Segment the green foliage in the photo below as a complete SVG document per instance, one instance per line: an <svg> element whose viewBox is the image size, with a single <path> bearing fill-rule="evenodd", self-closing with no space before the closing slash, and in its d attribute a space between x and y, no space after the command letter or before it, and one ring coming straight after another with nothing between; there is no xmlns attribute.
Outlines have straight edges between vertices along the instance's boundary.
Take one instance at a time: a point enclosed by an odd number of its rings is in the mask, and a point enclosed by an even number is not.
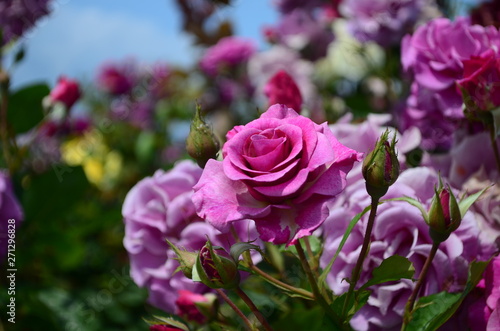
<svg viewBox="0 0 500 331"><path fill-rule="evenodd" d="M31 85L18 90L9 96L9 100L8 117L7 115L8 121L16 134L24 133L31 129L41 121L44 117L42 103L43 98L50 93L49 87L45 84L34 84L36 85Z"/></svg>

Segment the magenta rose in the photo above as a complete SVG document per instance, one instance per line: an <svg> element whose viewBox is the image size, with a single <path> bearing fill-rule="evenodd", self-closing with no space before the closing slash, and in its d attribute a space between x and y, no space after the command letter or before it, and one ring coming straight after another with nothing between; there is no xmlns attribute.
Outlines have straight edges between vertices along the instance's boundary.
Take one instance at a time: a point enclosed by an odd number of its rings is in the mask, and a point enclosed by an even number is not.
<svg viewBox="0 0 500 331"><path fill-rule="evenodd" d="M500 104L500 59L494 50L490 49L478 56L473 56L467 60L463 60L464 71L462 79L457 81L457 85L464 93L464 101L467 107L472 110L487 111L499 106Z"/></svg>
<svg viewBox="0 0 500 331"><path fill-rule="evenodd" d="M74 80L69 79L64 76L60 77L56 86L51 90L50 95L50 99L54 102L60 102L64 104L68 109L72 107L75 102L80 98L81 94L78 82Z"/></svg>
<svg viewBox="0 0 500 331"><path fill-rule="evenodd" d="M293 78L284 70L280 70L270 79L264 88L264 93L269 99L269 104L272 105L277 103L286 105L286 106L291 108L300 113L301 108L302 104L302 97L299 89Z"/></svg>
<svg viewBox="0 0 500 331"><path fill-rule="evenodd" d="M199 216L205 219L217 229L224 230L233 222L248 219L254 220L261 239L277 244L293 244L300 238L309 235L320 226L327 216L326 202L336 196L345 188L346 176L353 166L354 162L360 160L361 155L339 143L325 123L319 125L283 105L273 105L258 119L251 122L244 126L237 126L227 133L227 141L223 147L224 161L209 160L199 181L194 188L193 200Z"/></svg>

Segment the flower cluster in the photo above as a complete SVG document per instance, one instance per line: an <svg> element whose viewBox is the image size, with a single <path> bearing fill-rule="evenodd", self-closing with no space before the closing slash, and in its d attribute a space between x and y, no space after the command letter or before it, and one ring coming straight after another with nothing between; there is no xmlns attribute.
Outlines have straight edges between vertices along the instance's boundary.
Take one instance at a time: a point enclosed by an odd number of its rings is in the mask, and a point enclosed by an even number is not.
<svg viewBox="0 0 500 331"><path fill-rule="evenodd" d="M423 148L427 150L448 150L452 143L452 134L458 126L458 122L464 118L462 110L462 95L455 84L465 76L469 76L474 69L469 68L464 73L464 60L467 68L471 65L470 58L478 57L488 50L495 51L500 48L500 33L496 28L491 26L485 27L477 25L471 25L467 18L459 18L453 22L445 18L440 18L431 21L417 29L413 35L407 35L402 41L402 55L401 59L403 68L414 76L411 91L411 95L408 99L402 125L404 129L413 126L418 127L424 135Z"/></svg>
<svg viewBox="0 0 500 331"><path fill-rule="evenodd" d="M37 20L44 16L49 14L50 10L49 5L51 1L49 0L32 0L28 1L24 0L7 0L0 3L0 25L2 28L2 33L3 39L0 43L3 45L22 36L35 25Z"/></svg>

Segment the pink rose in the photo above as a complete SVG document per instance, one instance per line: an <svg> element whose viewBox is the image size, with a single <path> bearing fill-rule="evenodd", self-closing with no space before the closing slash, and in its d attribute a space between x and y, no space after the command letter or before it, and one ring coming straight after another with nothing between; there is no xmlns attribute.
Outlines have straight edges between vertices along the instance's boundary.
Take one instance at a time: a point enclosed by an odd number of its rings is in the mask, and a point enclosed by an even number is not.
<svg viewBox="0 0 500 331"><path fill-rule="evenodd" d="M479 56L471 56L471 58L463 61L464 71L463 78L457 81L458 87L465 91L466 95L464 101L467 107L476 110L488 111L500 105L500 59L496 53L491 48Z"/></svg>
<svg viewBox="0 0 500 331"><path fill-rule="evenodd" d="M360 160L361 155L339 143L325 123L319 125L283 105L273 105L258 119L251 122L244 126L237 126L227 133L227 141L223 147L224 161L209 160L199 181L194 188L193 200L199 216L205 219L217 229L226 230L232 222L248 219L254 220L261 239L278 244L293 244L300 238L309 235L322 224L327 215L326 202L336 196L345 188L346 176L355 162Z"/></svg>
<svg viewBox="0 0 500 331"><path fill-rule="evenodd" d="M299 89L292 77L284 70L280 70L270 79L264 88L264 93L269 99L269 104L271 105L279 103L291 108L300 113L301 108L302 104L302 97Z"/></svg>
<svg viewBox="0 0 500 331"><path fill-rule="evenodd" d="M63 76L59 78L57 85L50 91L50 99L54 102L60 102L64 104L68 109L72 107L75 102L80 98L81 94L78 82L74 80L69 79Z"/></svg>

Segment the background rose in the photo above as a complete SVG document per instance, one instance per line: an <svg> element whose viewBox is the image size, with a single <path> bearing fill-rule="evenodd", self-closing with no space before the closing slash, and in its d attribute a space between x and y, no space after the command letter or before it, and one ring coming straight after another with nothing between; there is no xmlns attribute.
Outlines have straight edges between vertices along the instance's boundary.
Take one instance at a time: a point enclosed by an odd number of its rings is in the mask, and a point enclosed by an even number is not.
<svg viewBox="0 0 500 331"><path fill-rule="evenodd" d="M199 250L207 242L207 235L214 244L227 248L234 240L233 236L223 234L205 222L197 216L191 199L193 186L200 177L202 170L191 161L181 161L169 172L158 170L153 177L148 177L140 181L131 189L126 198L122 209L125 225L125 232L124 245L130 256L131 276L136 284L141 287L147 287L149 292L149 302L153 305L173 314L176 308L175 302L178 297L178 290L186 290L195 293L204 293L209 289L201 283L196 283L186 277L180 272L174 273L179 264L174 253L167 244L165 238L179 247L183 247L189 251ZM236 229L243 241L256 239L256 234L249 234L248 224L239 224Z"/></svg>
<svg viewBox="0 0 500 331"><path fill-rule="evenodd" d="M252 54L256 52L256 47L253 42L254 41L244 39L239 37L224 37L217 44L209 48L201 60L200 65L201 69L208 75L212 76L216 76L220 69L225 66L232 67L241 63L249 59Z"/></svg>
<svg viewBox="0 0 500 331"><path fill-rule="evenodd" d="M64 76L59 78L56 86L52 89L50 93L50 97L53 102L62 102L67 108L67 109L71 108L74 103L80 98L81 94L78 82L74 80L66 78Z"/></svg>
<svg viewBox="0 0 500 331"><path fill-rule="evenodd" d="M444 18L437 18L418 28L413 35L407 35L402 42L402 49L401 60L404 70L413 76L414 80L412 84L411 95L407 100L407 107L403 112L402 130L414 125L420 129L424 138L424 148L428 150L446 150L451 147L451 135L464 117L462 107L462 96L457 90L455 82L463 77L463 61L479 55L489 49L498 49L500 45L500 32L493 26L484 27L477 25L471 25L467 18L458 18L454 21Z"/></svg>
<svg viewBox="0 0 500 331"><path fill-rule="evenodd" d="M467 60L463 60L464 71L462 79L457 81L458 86L467 93L464 102L471 110L477 110L488 111L500 105L500 59L494 50L490 49L478 56L473 56Z"/></svg>
<svg viewBox="0 0 500 331"><path fill-rule="evenodd" d="M209 160L196 187L193 199L199 215L220 230L227 229L232 222L247 219L253 219L262 239L277 244L292 244L299 238L309 235L323 222L326 215L325 202L334 197L345 188L345 175L360 158L360 154L340 144L333 135L326 124L318 125L283 105L274 105L258 119L243 126L237 126L227 134L227 141L223 147L224 161Z"/></svg>
<svg viewBox="0 0 500 331"><path fill-rule="evenodd" d="M280 70L270 79L264 88L264 93L269 99L269 104L272 105L278 103L283 104L290 108L294 109L296 112L300 113L302 102L302 97L300 91L297 86L292 77L284 70Z"/></svg>
<svg viewBox="0 0 500 331"><path fill-rule="evenodd" d="M4 258L7 254L8 248L8 219L15 219L15 228L17 229L20 223L23 219L23 212L19 203L14 194L11 182L7 172L0 169L0 262L3 262Z"/></svg>

